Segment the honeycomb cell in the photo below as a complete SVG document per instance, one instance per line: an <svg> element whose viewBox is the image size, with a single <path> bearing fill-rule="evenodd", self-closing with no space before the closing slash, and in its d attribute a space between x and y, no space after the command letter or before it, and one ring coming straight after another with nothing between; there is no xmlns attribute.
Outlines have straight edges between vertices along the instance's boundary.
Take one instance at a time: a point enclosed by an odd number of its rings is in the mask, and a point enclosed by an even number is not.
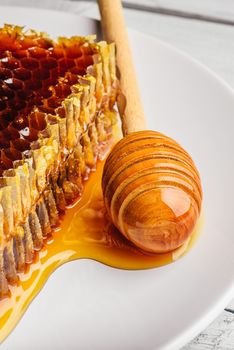
<svg viewBox="0 0 234 350"><path fill-rule="evenodd" d="M6 139L6 138L3 132L1 130L0 132L0 145L1 149L4 149L10 146L10 140Z"/></svg>
<svg viewBox="0 0 234 350"><path fill-rule="evenodd" d="M24 139L20 138L16 139L10 141L11 146L12 146L18 150L19 151L23 152L30 149L30 142Z"/></svg>
<svg viewBox="0 0 234 350"><path fill-rule="evenodd" d="M11 69L5 68L4 68L0 66L0 78L1 80L5 80L9 78L11 78L13 73Z"/></svg>
<svg viewBox="0 0 234 350"><path fill-rule="evenodd" d="M22 155L20 151L19 151L14 148L6 148L4 151L7 158L13 161L17 160L21 160L22 159Z"/></svg>
<svg viewBox="0 0 234 350"><path fill-rule="evenodd" d="M8 107L11 109L15 110L16 112L21 110L25 108L26 106L26 101L19 99L15 99L13 100L8 100Z"/></svg>
<svg viewBox="0 0 234 350"><path fill-rule="evenodd" d="M3 129L7 127L16 117L17 115L17 111L15 110L6 109L1 115L0 121L1 129Z"/></svg>
<svg viewBox="0 0 234 350"><path fill-rule="evenodd" d="M5 82L1 80L0 83L0 93L1 99L7 99L5 100L12 98L14 98L15 94L13 90L9 87L8 87L6 83L3 83Z"/></svg>
<svg viewBox="0 0 234 350"><path fill-rule="evenodd" d="M30 100L31 96L32 98L33 92L34 91L29 90L28 91L24 85L24 89L22 90L17 91L16 95L18 99L25 101Z"/></svg>
<svg viewBox="0 0 234 350"><path fill-rule="evenodd" d="M4 82L8 87L9 88L12 90L22 90L23 86L23 82L21 80L14 78L9 78L5 80L4 81Z"/></svg>
<svg viewBox="0 0 234 350"><path fill-rule="evenodd" d="M21 130L29 126L28 119L27 117L21 114L21 115L19 114L18 116L14 118L12 125L12 126L18 130Z"/></svg>
<svg viewBox="0 0 234 350"><path fill-rule="evenodd" d="M6 56L4 57L0 60L1 64L2 67L8 69L12 70L18 68L20 65L17 59L12 58L14 57L8 57Z"/></svg>
<svg viewBox="0 0 234 350"><path fill-rule="evenodd" d="M0 100L0 111L6 109L7 106L6 101L2 100Z"/></svg>
<svg viewBox="0 0 234 350"><path fill-rule="evenodd" d="M34 91L41 89L42 87L42 81L38 80L29 80L25 82L25 89L31 91L29 90ZM47 85L48 87L48 84Z"/></svg>
<svg viewBox="0 0 234 350"><path fill-rule="evenodd" d="M27 68L25 69L33 70L37 68L39 68L39 63L37 59L29 57L26 57L21 59L21 63L22 67Z"/></svg>
<svg viewBox="0 0 234 350"><path fill-rule="evenodd" d="M38 69L33 71L32 74L32 79L37 80L39 79L44 80L49 78L50 76L50 72L49 70L45 70L45 69L40 68Z"/></svg>
<svg viewBox="0 0 234 350"><path fill-rule="evenodd" d="M55 46L57 47L50 48L49 47L48 52L51 58L52 57L53 57L57 59L58 61L59 59L64 57L64 49L61 47Z"/></svg>
<svg viewBox="0 0 234 350"><path fill-rule="evenodd" d="M13 74L15 78L20 79L23 81L30 79L32 74L31 71L25 68L18 68L13 70Z"/></svg>
<svg viewBox="0 0 234 350"><path fill-rule="evenodd" d="M28 57L28 51L26 50L19 49L21 50L14 51L12 52L12 56L16 58L21 59L27 57Z"/></svg>
<svg viewBox="0 0 234 350"><path fill-rule="evenodd" d="M8 126L8 127L3 130L2 131L6 138L10 140L13 140L20 137L20 135L17 129L16 129L11 125Z"/></svg>
<svg viewBox="0 0 234 350"><path fill-rule="evenodd" d="M40 62L41 67L46 70L49 70L57 67L58 65L57 60L55 58L49 57L50 58L42 59Z"/></svg>
<svg viewBox="0 0 234 350"><path fill-rule="evenodd" d="M71 73L75 75L82 75L84 70L82 67L74 66L76 67L72 67L70 70Z"/></svg>
<svg viewBox="0 0 234 350"><path fill-rule="evenodd" d="M36 47L32 46L34 47L30 47L29 46L28 51L31 56L31 57L39 59L45 58L47 56L47 52L46 49L40 47Z"/></svg>
<svg viewBox="0 0 234 350"><path fill-rule="evenodd" d="M46 123L46 119L45 121L46 116L45 114L37 111L38 112L32 112L29 117L29 121L30 129L32 128L37 130L40 131L44 130L45 129L47 124Z"/></svg>
<svg viewBox="0 0 234 350"><path fill-rule="evenodd" d="M6 169L12 168L13 166L13 161L6 156L5 151L6 150L1 150L0 158L1 160L1 165Z"/></svg>

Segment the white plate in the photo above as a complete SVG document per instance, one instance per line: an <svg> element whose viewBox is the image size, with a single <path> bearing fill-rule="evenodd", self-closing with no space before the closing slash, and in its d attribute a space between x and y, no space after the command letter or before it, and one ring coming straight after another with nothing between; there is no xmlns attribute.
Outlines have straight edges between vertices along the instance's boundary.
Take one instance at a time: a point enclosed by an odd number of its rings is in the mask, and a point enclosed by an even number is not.
<svg viewBox="0 0 234 350"><path fill-rule="evenodd" d="M206 326L226 305L234 293L234 231L233 227L234 169L233 142L234 120L234 95L232 90L211 72L184 54L157 40L130 30L130 37L148 123L150 128L159 130L177 139L192 155L201 173L204 191L204 224L202 236L190 253L176 263L161 268L144 271L124 271L110 268L96 262L85 260L72 262L58 269L50 278L42 291L33 302L16 328L3 344L1 350L53 349L126 350L178 349ZM95 32L95 22L71 14L39 10L1 7L0 12L0 23L7 22L22 24L57 35L85 34Z"/></svg>

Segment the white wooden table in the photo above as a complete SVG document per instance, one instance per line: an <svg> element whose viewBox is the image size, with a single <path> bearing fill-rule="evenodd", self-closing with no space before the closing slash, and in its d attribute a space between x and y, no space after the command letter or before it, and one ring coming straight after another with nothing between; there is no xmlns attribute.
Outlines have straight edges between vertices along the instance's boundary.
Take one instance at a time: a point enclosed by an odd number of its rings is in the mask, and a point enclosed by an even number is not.
<svg viewBox="0 0 234 350"><path fill-rule="evenodd" d="M127 25L132 28L157 37L171 44L184 51L205 64L219 75L225 80L234 88L234 0L126 0L123 4L127 7L125 10ZM215 321L192 341L183 348L183 350L234 350L234 298L231 302ZM99 18L98 11L95 1L63 0L0 0L1 5L11 5L50 8L59 10L68 11L90 17Z"/></svg>

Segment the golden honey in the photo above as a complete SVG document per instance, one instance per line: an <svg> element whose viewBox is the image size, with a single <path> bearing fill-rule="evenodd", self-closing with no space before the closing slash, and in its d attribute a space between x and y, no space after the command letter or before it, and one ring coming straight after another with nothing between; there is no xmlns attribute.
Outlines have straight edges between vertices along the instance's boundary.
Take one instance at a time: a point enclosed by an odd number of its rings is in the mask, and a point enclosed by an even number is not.
<svg viewBox="0 0 234 350"><path fill-rule="evenodd" d="M100 161L97 166L96 172L93 172L85 185L84 192L81 198L72 207L68 208L59 228L45 244L44 248L37 254L36 260L33 264L29 265L26 272L20 275L20 281L18 285L11 287L11 297L0 301L0 341L3 341L6 336L10 333L20 319L35 296L38 294L51 273L58 267L64 263L75 259L88 258L96 260L112 267L124 269L143 269L161 266L172 262L189 250L193 244L198 235L199 229L196 229L190 240L186 246L170 253L153 255L147 254L139 250L128 242L112 225L106 216L101 189L101 180L103 165L104 161Z"/></svg>
<svg viewBox="0 0 234 350"><path fill-rule="evenodd" d="M0 179L0 210L2 227L0 227L0 297L7 296L0 301L0 342L4 340L20 319L33 299L37 295L52 272L63 263L76 259L87 258L96 260L112 267L124 269L143 269L161 266L175 261L191 247L197 235L198 230L179 248L170 253L158 254L145 253L126 240L110 222L105 211L101 187L101 181L103 170L103 161L98 161L95 172L91 171L110 140L116 113L114 107L117 96L118 85L115 73L114 46L103 43L94 43L92 38L61 38L58 45L43 35L32 31L25 35L21 28L7 25L0 32L1 45L0 60L0 78L2 79L0 109ZM65 210L67 204L72 202L82 192L82 183L89 175L91 170L90 177L86 180L82 195L74 204ZM57 220L61 220L56 230L51 230L58 224ZM34 252L35 248L41 251Z"/></svg>

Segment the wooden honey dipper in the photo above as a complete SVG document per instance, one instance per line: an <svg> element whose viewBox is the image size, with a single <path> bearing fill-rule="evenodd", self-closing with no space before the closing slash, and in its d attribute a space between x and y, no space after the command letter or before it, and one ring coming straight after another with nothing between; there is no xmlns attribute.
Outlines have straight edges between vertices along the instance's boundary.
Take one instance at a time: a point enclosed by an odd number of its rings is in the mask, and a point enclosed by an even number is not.
<svg viewBox="0 0 234 350"><path fill-rule="evenodd" d="M102 180L102 185L104 200L107 212L114 224L127 239L145 251L153 253L163 253L176 249L185 243L192 233L200 214L202 198L202 191L200 177L192 159L189 155L180 145L170 138L158 132L145 130L146 126L129 45L127 32L120 0L98 0L101 17L104 39L110 42L115 42L117 50L117 64L120 74L120 83L121 93L119 97L118 105L122 121L123 138L114 146L105 163Z"/></svg>

